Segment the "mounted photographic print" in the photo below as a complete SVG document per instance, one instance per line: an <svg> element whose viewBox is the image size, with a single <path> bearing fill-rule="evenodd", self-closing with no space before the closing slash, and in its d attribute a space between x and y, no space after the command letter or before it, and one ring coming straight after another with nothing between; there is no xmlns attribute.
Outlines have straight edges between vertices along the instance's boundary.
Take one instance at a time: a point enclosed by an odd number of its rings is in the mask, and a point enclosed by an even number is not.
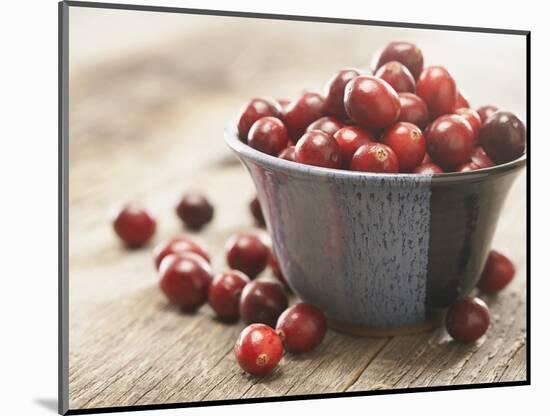
<svg viewBox="0 0 550 416"><path fill-rule="evenodd" d="M211 11L68 1L60 3L60 190L61 194L60 343L60 413L68 414L289 400L529 384L529 155L529 32L490 29Z"/></svg>

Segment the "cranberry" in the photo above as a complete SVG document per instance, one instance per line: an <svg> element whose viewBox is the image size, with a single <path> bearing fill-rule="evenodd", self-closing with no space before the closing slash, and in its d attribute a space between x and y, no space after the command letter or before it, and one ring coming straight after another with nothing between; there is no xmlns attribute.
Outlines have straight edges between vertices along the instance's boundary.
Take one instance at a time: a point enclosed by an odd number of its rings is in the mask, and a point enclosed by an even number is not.
<svg viewBox="0 0 550 416"><path fill-rule="evenodd" d="M240 315L246 324L255 323L263 323L273 327L281 314L288 306L288 299L286 294L282 285L276 281L256 280L247 284L243 290L240 301L239 308Z"/></svg>
<svg viewBox="0 0 550 416"><path fill-rule="evenodd" d="M431 162L427 162L422 164L416 168L414 169L413 173L423 174L427 174L432 175L437 174L444 173L443 169Z"/></svg>
<svg viewBox="0 0 550 416"><path fill-rule="evenodd" d="M275 255L273 251L271 251L270 260L269 264L272 270L273 274L277 279L285 288L285 289L289 290L290 288L280 268L278 260Z"/></svg>
<svg viewBox="0 0 550 416"><path fill-rule="evenodd" d="M488 105L481 107L477 109L477 112L480 117L482 125L483 125L488 118L494 113L499 110L496 106Z"/></svg>
<svg viewBox="0 0 550 416"><path fill-rule="evenodd" d="M358 171L381 173L399 173L399 164L398 159L394 151L386 145L379 143L369 143L359 147L352 158L351 165L351 170Z"/></svg>
<svg viewBox="0 0 550 416"><path fill-rule="evenodd" d="M152 237L155 232L156 226L156 221L146 210L141 208L135 204L125 204L120 210L115 217L113 222L113 226L116 233L125 244L130 247L139 247L143 245Z"/></svg>
<svg viewBox="0 0 550 416"><path fill-rule="evenodd" d="M478 141L484 149L487 154L495 163L500 164L511 161L521 156L525 152L526 134L525 127L521 120L512 113L507 111L497 111L486 120L481 129Z"/></svg>
<svg viewBox="0 0 550 416"><path fill-rule="evenodd" d="M270 248L268 242L258 234L252 233L241 233L233 236L226 242L226 257L228 265L232 268L244 272L249 278L253 279L264 270L269 259Z"/></svg>
<svg viewBox="0 0 550 416"><path fill-rule="evenodd" d="M327 322L323 313L315 306L304 303L297 303L284 311L277 321L276 329L282 340L286 350L292 353L303 353L311 351L321 343L327 331Z"/></svg>
<svg viewBox="0 0 550 416"><path fill-rule="evenodd" d="M409 70L402 64L396 61L391 61L381 66L376 72L375 76L380 78L387 82L397 93L406 92L415 93L415 81Z"/></svg>
<svg viewBox="0 0 550 416"><path fill-rule="evenodd" d="M193 311L206 302L208 294L208 290L212 280L212 272L209 264L200 256L194 253L188 252L180 254L166 256L162 261L160 267L160 287L163 292L170 302L178 306L187 311Z"/></svg>
<svg viewBox="0 0 550 416"><path fill-rule="evenodd" d="M309 131L318 130L323 132L331 136L344 126L340 121L333 117L326 116L319 119L315 121L309 125L306 131L309 132Z"/></svg>
<svg viewBox="0 0 550 416"><path fill-rule="evenodd" d="M373 61L373 65L374 71L378 70L384 64L391 61L397 61L406 66L416 80L419 76L423 67L423 55L419 48L414 44L407 42L390 42L386 47L377 52Z"/></svg>
<svg viewBox="0 0 550 416"><path fill-rule="evenodd" d="M334 138L323 132L316 130L306 133L302 136L296 145L295 154L296 161L300 163L330 168L339 168L341 164L341 158L338 146L338 144Z"/></svg>
<svg viewBox="0 0 550 416"><path fill-rule="evenodd" d="M167 256L171 254L182 254L188 252L194 253L202 257L208 262L210 262L210 257L208 253L208 249L204 243L196 238L184 235L181 235L159 243L155 248L153 252L155 265L158 270L162 260Z"/></svg>
<svg viewBox="0 0 550 416"><path fill-rule="evenodd" d="M346 126L337 131L334 135L335 140L337 141L342 161L342 167L349 168L353 155L361 145L375 141L374 136L368 131L356 126Z"/></svg>
<svg viewBox="0 0 550 416"><path fill-rule="evenodd" d="M426 141L420 129L413 124L404 122L398 122L385 132L381 141L393 150L398 158L399 166L402 172L410 172L419 165L420 165L426 153Z"/></svg>
<svg viewBox="0 0 550 416"><path fill-rule="evenodd" d="M265 226L265 219L262 211L261 206L257 197L254 197L250 202L249 207L257 225L261 227Z"/></svg>
<svg viewBox="0 0 550 416"><path fill-rule="evenodd" d="M295 146L289 146L283 150L278 156L278 157L289 161L296 162L295 151Z"/></svg>
<svg viewBox="0 0 550 416"><path fill-rule="evenodd" d="M283 112L283 120L288 130L290 139L294 142L302 135L310 124L324 115L324 99L320 94L313 92L305 92L302 96L288 105Z"/></svg>
<svg viewBox="0 0 550 416"><path fill-rule="evenodd" d="M230 270L216 276L209 288L208 293L208 302L220 319L229 321L236 320L239 316L239 303L242 290L251 280L243 273L236 270Z"/></svg>
<svg viewBox="0 0 550 416"><path fill-rule="evenodd" d="M432 163L432 161L428 153L426 153L421 163L422 164ZM424 132L423 134L425 134Z"/></svg>
<svg viewBox="0 0 550 416"><path fill-rule="evenodd" d="M289 139L287 129L281 120L274 117L263 117L255 122L250 129L248 135L248 144L252 147L264 153L277 156L287 146Z"/></svg>
<svg viewBox="0 0 550 416"><path fill-rule="evenodd" d="M510 283L514 276L515 272L515 267L508 257L496 251L492 250L489 255L482 273L478 286L480 290L486 293L491 294L497 293L506 287Z"/></svg>
<svg viewBox="0 0 550 416"><path fill-rule="evenodd" d="M445 114L449 114L454 111L456 102L457 92L455 81L446 69L440 66L431 66L424 69L417 81L416 86L416 93L426 103L432 117L435 118Z"/></svg>
<svg viewBox="0 0 550 416"><path fill-rule="evenodd" d="M448 333L457 341L462 343L466 343L475 341L485 334L490 324L490 314L487 306L484 301L478 298L470 297L457 300L449 309L447 313L446 324Z"/></svg>
<svg viewBox="0 0 550 416"><path fill-rule="evenodd" d="M281 340L275 330L266 325L260 324L252 324L243 329L238 338L234 348L234 353L239 366L248 373L254 375L264 375L272 371L276 366L282 357L283 353L283 348Z"/></svg>
<svg viewBox="0 0 550 416"><path fill-rule="evenodd" d="M182 220L186 227L192 230L200 230L201 228L212 220L214 213L214 208L208 200L205 195L197 191L191 191L184 194L181 199L176 208L176 212L179 218Z"/></svg>
<svg viewBox="0 0 550 416"><path fill-rule="evenodd" d="M455 109L464 108L470 108L470 106L469 102L460 91L457 90L457 95L455 103Z"/></svg>
<svg viewBox="0 0 550 416"><path fill-rule="evenodd" d="M485 152L482 147L478 146L474 150L471 156L470 155L470 160L476 164L481 168L486 168L494 166L494 162L489 158Z"/></svg>
<svg viewBox="0 0 550 416"><path fill-rule="evenodd" d="M397 121L408 122L414 124L423 130L428 125L430 116L428 109L424 101L416 95L411 93L399 93L399 97L401 108L400 114Z"/></svg>
<svg viewBox="0 0 550 416"><path fill-rule="evenodd" d="M477 139L482 125L481 120L477 112L469 108L457 108L454 113L463 117L464 117L472 129L474 134L474 138Z"/></svg>
<svg viewBox="0 0 550 416"><path fill-rule="evenodd" d="M280 98L282 99L277 99L278 104L279 104L282 109L286 108L290 102L290 100L285 98Z"/></svg>
<svg viewBox="0 0 550 416"><path fill-rule="evenodd" d="M400 112L400 104L398 95L395 91L388 83L381 79L369 76L359 76L350 81L346 86L344 97L344 106L349 117L354 121L363 127L375 129L382 129L390 126L396 122Z"/></svg>
<svg viewBox="0 0 550 416"><path fill-rule="evenodd" d="M263 117L270 116L281 118L281 106L276 101L266 98L253 98L242 107L238 119L238 123L237 125L239 138L246 143L248 137L248 133L252 125L258 120Z"/></svg>
<svg viewBox="0 0 550 416"><path fill-rule="evenodd" d="M325 87L324 93L326 97L326 112L328 115L336 117L342 120L347 119L347 114L344 107L343 100L345 87L348 82L361 74L361 70L350 68L348 69L343 69L336 73L327 83Z"/></svg>
<svg viewBox="0 0 550 416"><path fill-rule="evenodd" d="M428 151L432 160L437 164L445 168L451 169L468 161L475 145L475 141L471 127L463 117L456 115L444 115L435 120L430 127L426 138Z"/></svg>
<svg viewBox="0 0 550 416"><path fill-rule="evenodd" d="M480 166L473 162L468 162L458 166L455 170L457 172L467 172L476 170L480 169Z"/></svg>

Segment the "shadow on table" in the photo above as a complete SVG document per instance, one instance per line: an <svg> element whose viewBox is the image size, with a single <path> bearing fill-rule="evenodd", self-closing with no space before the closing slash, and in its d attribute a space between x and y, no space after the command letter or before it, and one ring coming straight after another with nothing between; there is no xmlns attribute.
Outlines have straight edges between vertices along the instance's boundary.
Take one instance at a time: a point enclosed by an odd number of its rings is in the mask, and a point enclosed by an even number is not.
<svg viewBox="0 0 550 416"><path fill-rule="evenodd" d="M41 406L54 413L57 413L58 407L58 400L54 398L35 398L34 401Z"/></svg>

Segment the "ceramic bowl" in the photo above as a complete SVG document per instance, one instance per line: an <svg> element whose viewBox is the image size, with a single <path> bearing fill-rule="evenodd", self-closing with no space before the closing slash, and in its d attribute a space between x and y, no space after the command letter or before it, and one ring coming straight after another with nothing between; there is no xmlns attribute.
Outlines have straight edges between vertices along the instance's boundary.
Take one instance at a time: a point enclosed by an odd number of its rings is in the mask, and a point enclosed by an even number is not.
<svg viewBox="0 0 550 416"><path fill-rule="evenodd" d="M512 162L486 169L471 172L434 175L402 174L378 174L330 169L294 163L259 152L240 141L232 128L225 131L226 142L240 159L252 177L282 271L293 291L306 302L316 305L325 312L332 326L343 331L372 335L419 332L434 327L437 311L450 305L458 296L469 293L476 285L488 254L501 208L512 183L526 163L525 156Z"/></svg>

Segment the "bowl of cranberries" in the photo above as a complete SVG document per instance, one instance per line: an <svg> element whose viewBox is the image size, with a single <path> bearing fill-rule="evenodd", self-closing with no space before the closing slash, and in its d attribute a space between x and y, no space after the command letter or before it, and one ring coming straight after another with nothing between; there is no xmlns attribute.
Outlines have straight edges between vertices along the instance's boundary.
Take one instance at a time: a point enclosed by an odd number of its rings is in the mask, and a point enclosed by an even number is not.
<svg viewBox="0 0 550 416"><path fill-rule="evenodd" d="M478 282L489 254L491 242L502 205L513 182L525 165L526 127L513 112L489 104L473 110L448 69L439 65L425 65L421 49L409 42L392 42L376 53L370 70L345 68L332 75L321 92L306 91L292 101L255 97L242 107L236 120L230 123L225 132L225 141L247 168L254 183L280 268L290 287L306 302L324 310L332 326L350 329L396 332L424 328L432 321L436 311L469 294Z"/></svg>

